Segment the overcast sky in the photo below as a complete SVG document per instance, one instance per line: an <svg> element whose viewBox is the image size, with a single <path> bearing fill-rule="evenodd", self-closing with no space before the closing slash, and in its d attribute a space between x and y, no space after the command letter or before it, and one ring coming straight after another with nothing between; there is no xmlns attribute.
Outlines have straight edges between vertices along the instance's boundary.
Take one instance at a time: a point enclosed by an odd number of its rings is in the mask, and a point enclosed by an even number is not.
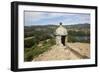
<svg viewBox="0 0 100 73"><path fill-rule="evenodd" d="M90 14L85 14L79 13L81 14L77 13L63 13L49 12L39 12L29 11L25 11L24 13L25 17L24 15L25 19L25 22L24 20L25 24L23 25L27 26L38 25L47 25L48 24L59 25L59 22L62 22L64 26L65 25L75 24L82 23L90 23Z"/></svg>

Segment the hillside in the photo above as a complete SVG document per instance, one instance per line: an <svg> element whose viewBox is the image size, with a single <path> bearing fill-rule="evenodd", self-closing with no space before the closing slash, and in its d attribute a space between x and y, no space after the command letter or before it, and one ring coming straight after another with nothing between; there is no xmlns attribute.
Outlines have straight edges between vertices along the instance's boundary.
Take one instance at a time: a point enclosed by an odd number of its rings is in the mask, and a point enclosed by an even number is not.
<svg viewBox="0 0 100 73"><path fill-rule="evenodd" d="M50 24L52 25L49 24L47 25L40 25L28 26L24 26L25 32L37 30L42 30L40 29L44 30L49 29L47 30L51 29L54 29L58 27L60 25L54 25ZM70 29L74 28L78 29L85 28L90 29L90 24L86 23L84 24L80 24L68 25L63 25L65 28Z"/></svg>
<svg viewBox="0 0 100 73"><path fill-rule="evenodd" d="M56 37L55 34L55 30L56 30L58 26L56 25L41 25L43 26L39 25L34 25L36 26L23 26L25 27L24 30L24 61L32 61L32 60L45 52L48 52L46 51L50 50L52 51L50 47L54 46L55 44L56 46L55 37ZM75 42L81 43L85 43L89 44L90 42L90 24L77 24L73 25L62 25L67 29L68 33L68 43L77 43ZM52 48L55 50L57 49ZM59 49L58 51L60 51Z"/></svg>

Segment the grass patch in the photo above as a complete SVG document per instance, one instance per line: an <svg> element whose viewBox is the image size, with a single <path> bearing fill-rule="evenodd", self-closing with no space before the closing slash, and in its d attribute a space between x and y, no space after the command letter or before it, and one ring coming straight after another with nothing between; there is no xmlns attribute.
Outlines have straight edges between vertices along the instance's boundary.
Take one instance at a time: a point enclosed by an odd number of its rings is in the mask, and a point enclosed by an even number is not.
<svg viewBox="0 0 100 73"><path fill-rule="evenodd" d="M38 56L44 52L51 49L49 48L54 45L55 45L55 40L53 39L49 39L47 40L46 40L41 43L42 45L43 46L38 46L38 44L33 45L31 48L25 48L24 51L24 61L32 61L33 59L34 58Z"/></svg>

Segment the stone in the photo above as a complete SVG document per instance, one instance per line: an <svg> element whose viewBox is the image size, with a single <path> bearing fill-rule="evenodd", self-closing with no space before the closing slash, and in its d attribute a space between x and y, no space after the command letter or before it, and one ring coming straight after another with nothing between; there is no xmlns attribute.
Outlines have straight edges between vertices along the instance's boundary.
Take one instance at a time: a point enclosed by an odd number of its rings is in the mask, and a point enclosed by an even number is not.
<svg viewBox="0 0 100 73"><path fill-rule="evenodd" d="M56 45L59 46L65 46L67 43L67 38L68 32L67 34L67 29L63 27L62 23L61 22L58 28L57 28L55 32L56 38Z"/></svg>

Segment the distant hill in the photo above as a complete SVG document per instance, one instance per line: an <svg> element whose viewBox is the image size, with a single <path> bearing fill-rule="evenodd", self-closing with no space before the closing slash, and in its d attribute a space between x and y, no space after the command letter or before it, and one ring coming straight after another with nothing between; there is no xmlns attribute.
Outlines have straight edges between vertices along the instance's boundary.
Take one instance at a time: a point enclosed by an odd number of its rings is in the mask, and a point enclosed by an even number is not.
<svg viewBox="0 0 100 73"><path fill-rule="evenodd" d="M90 24L86 23L85 24L81 24L69 25L63 25L67 28L90 28Z"/></svg>
<svg viewBox="0 0 100 73"><path fill-rule="evenodd" d="M26 30L30 30L31 31L37 29L37 30L42 29L43 30L53 28L51 29L55 29L60 25L54 25L50 24L52 25L49 24L47 25L38 25L28 26L24 26L25 31ZM70 25L62 25L68 29L77 28L75 29L81 28L79 29L84 28L89 28L90 30L90 24L86 23L82 24L78 24Z"/></svg>

